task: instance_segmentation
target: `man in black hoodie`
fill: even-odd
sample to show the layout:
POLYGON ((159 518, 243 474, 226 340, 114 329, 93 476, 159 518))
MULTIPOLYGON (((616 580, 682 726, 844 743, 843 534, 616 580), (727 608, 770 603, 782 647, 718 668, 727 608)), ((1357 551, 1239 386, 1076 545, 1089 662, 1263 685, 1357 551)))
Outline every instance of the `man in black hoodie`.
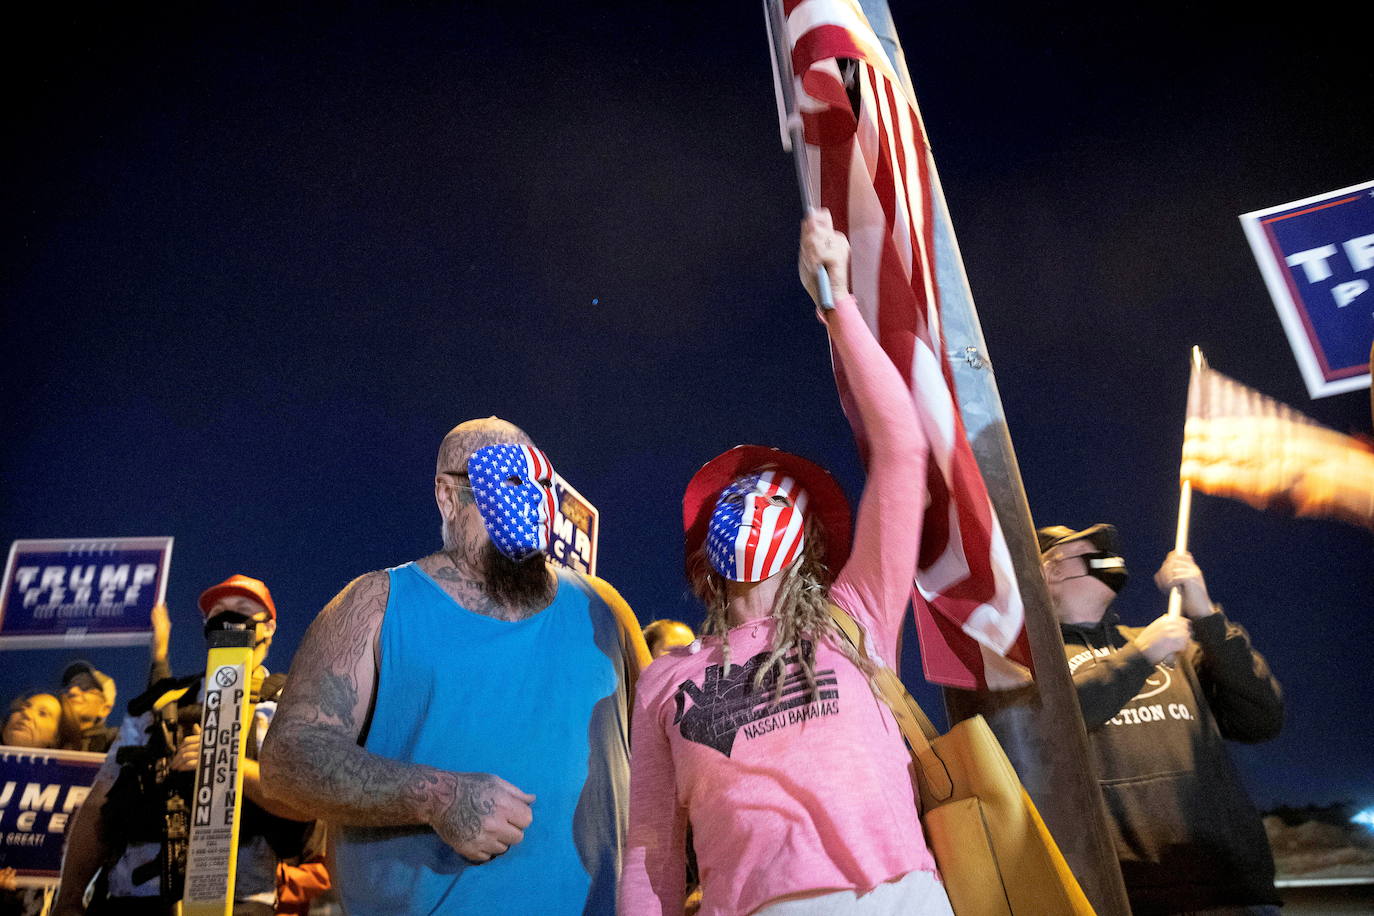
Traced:
POLYGON ((1223 738, 1253 743, 1276 737, 1284 720, 1281 691, 1262 656, 1251 647, 1247 633, 1210 600, 1202 573, 1188 552, 1170 552, 1154 579, 1162 593, 1178 586, 1183 597, 1181 617, 1161 616, 1142 628, 1122 626, 1111 605, 1128 578, 1113 526, 1100 524, 1078 531, 1059 525, 1038 530, 1043 570, 1060 623, 1068 661, 1096 759, 1098 774, 1133 912, 1138 916, 1157 914, 1277 914, 1280 901, 1273 884, 1274 864, 1263 826, 1225 750, 1223 738))

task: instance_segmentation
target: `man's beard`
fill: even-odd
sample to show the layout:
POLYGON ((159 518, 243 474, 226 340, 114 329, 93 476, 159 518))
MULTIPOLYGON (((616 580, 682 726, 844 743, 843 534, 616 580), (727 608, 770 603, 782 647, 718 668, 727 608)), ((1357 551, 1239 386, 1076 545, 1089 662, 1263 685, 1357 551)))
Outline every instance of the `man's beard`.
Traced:
MULTIPOLYGON (((488 539, 480 549, 476 572, 481 576, 483 589, 490 600, 505 607, 525 609, 545 606, 550 599, 553 586, 547 569, 544 552, 536 552, 519 561, 507 557, 488 539)), ((445 552, 454 552, 463 542, 461 537, 446 521, 441 524, 445 552)))
POLYGON ((519 561, 513 560, 500 553, 493 543, 489 542, 483 546, 480 565, 488 597, 497 603, 509 608, 525 608, 540 607, 548 603, 551 584, 543 553, 537 552, 519 561))

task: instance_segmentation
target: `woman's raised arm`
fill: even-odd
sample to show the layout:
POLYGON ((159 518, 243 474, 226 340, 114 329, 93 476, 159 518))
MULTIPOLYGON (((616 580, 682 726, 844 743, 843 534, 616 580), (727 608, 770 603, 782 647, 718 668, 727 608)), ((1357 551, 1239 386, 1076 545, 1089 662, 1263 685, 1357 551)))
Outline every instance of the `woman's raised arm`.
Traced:
POLYGON ((915 571, 925 505, 927 446, 909 390, 897 369, 874 338, 848 289, 849 245, 844 236, 833 229, 828 211, 820 210, 803 220, 799 268, 803 282, 815 301, 815 266, 824 264, 830 277, 836 309, 823 313, 837 363, 847 381, 858 417, 850 417, 851 425, 863 429, 868 445, 867 482, 859 505, 852 554, 832 587, 832 597, 868 624, 877 649, 889 665, 896 666, 896 641, 915 571))

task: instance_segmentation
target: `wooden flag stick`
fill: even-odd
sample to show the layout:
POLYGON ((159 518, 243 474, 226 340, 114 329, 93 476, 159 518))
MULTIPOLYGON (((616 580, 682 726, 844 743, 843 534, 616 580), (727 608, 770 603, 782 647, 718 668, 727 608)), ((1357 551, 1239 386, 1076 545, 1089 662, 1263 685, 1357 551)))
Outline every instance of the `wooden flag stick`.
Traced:
MULTIPOLYGON (((1187 550, 1191 508, 1191 498, 1192 490, 1190 481, 1183 481, 1180 488, 1178 518, 1174 550, 1178 552, 1183 552, 1187 550)), ((1181 590, 1178 586, 1174 586, 1170 591, 1167 609, 1168 616, 1175 617, 1180 616, 1181 612, 1182 595, 1181 590)))
MULTIPOLYGON (((1187 551, 1190 524, 1192 487, 1190 480, 1183 480, 1180 487, 1179 505, 1174 550, 1181 553, 1187 551)), ((1206 364, 1199 346, 1194 346, 1191 351, 1190 396, 1194 388, 1200 382, 1199 373, 1206 364)), ((1174 586, 1170 591, 1166 614, 1171 617, 1177 617, 1181 615, 1182 594, 1179 586, 1174 586)))

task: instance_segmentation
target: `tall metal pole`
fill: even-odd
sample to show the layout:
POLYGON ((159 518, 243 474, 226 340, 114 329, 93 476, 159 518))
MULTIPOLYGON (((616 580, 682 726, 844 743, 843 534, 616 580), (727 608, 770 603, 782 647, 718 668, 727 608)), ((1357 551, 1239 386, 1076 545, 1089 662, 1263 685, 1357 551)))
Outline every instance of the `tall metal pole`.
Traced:
MULTIPOLYGON (((1103 805, 1082 717, 1065 658, 1062 639, 1040 568, 1040 555, 1031 516, 987 350, 935 166, 931 163, 936 267, 946 344, 953 366, 958 401, 973 450, 1008 543, 1025 608, 1026 629, 1036 676, 1034 686, 1010 691, 944 690, 951 723, 982 713, 998 737, 1096 911, 1105 916, 1129 916, 1130 911, 1103 805)), ((916 97, 886 0, 860 0, 861 6, 910 96, 916 97)))

